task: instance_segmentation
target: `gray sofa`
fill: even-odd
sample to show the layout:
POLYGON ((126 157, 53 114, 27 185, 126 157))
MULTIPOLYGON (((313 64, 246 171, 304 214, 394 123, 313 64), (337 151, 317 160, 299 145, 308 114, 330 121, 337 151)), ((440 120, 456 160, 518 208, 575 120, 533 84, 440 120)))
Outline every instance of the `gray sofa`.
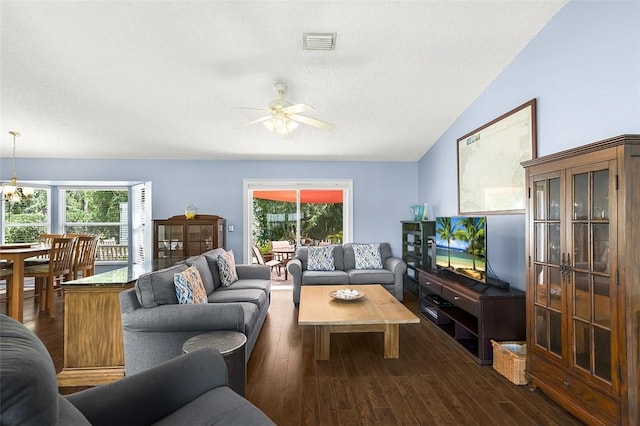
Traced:
POLYGON ((181 356, 142 373, 108 384, 95 387, 65 396, 59 395, 54 364, 46 348, 36 335, 22 324, 4 315, 0 315, 0 417, 2 425, 199 425, 226 424, 249 425, 275 425, 266 415, 251 403, 234 392, 227 385, 227 367, 220 353, 212 348, 203 348, 181 356))
POLYGON ((366 284, 380 284, 392 293, 399 301, 403 301, 403 276, 407 268, 406 264, 401 258, 393 257, 389 243, 380 243, 380 253, 383 264, 383 269, 355 269, 355 256, 352 244, 348 243, 343 245, 333 245, 335 271, 307 271, 308 247, 304 246, 297 248, 294 257, 287 263, 287 268, 293 279, 293 302, 297 305, 300 301, 300 291, 302 285, 366 284))
POLYGON ((120 300, 126 375, 134 374, 176 357, 182 353, 182 346, 188 338, 213 330, 230 330, 242 332, 247 336, 246 361, 250 356, 270 307, 271 287, 269 267, 262 265, 235 265, 239 280, 227 287, 222 287, 216 259, 225 250, 216 249, 188 259, 171 267, 145 274, 139 277, 134 288, 120 292, 120 300), (206 289, 208 304, 178 304, 174 283, 174 274, 194 265, 198 269, 206 289))

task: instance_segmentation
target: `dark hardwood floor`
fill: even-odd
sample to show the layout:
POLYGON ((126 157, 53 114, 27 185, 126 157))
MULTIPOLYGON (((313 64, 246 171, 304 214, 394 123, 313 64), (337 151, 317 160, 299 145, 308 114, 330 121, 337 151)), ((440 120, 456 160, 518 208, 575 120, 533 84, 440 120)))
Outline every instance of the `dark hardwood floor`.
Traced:
MULTIPOLYGON (((491 367, 481 367, 439 329, 423 318, 420 324, 400 325, 400 360, 386 360, 382 358, 383 339, 380 333, 339 334, 331 336, 331 361, 313 361, 313 328, 297 326, 297 310, 293 306, 290 287, 274 281, 270 311, 248 365, 247 380, 247 398, 279 425, 377 425, 418 424, 441 425, 577 425, 581 423, 538 391, 530 391, 527 386, 515 386, 491 367)), ((25 324, 42 339, 52 356, 57 371, 61 371, 63 359, 63 300, 57 295, 57 317, 53 320, 46 314, 38 312, 28 293, 25 305, 25 324)), ((413 312, 417 312, 417 299, 412 293, 405 293, 405 303, 413 312)), ((61 387, 61 393, 69 393, 78 389, 61 387)))

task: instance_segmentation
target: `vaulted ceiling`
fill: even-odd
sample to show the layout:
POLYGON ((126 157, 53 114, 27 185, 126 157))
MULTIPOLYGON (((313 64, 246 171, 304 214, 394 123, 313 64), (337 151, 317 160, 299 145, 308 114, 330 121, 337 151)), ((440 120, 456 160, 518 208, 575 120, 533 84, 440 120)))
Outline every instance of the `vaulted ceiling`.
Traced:
POLYGON ((10 129, 22 132, 17 144, 18 157, 71 158, 326 160, 385 161, 417 161, 454 121, 464 111, 565 4, 566 0, 526 1, 310 1, 0 1, 0 147, 2 157, 11 156, 10 129), (238 107, 265 108, 276 96, 274 84, 281 81, 288 85, 287 100, 310 104, 316 109, 306 115, 336 124, 332 132, 301 125, 290 140, 269 132, 261 124, 238 128, 264 113, 238 107), (337 33, 335 51, 302 50, 304 32, 337 33))

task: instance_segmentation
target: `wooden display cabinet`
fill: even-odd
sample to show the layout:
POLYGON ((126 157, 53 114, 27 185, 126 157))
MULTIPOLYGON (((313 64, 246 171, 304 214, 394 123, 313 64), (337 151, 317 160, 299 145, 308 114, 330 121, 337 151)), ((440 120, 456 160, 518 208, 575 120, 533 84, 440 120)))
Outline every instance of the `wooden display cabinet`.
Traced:
POLYGON ((640 135, 623 135, 595 143, 524 162, 529 196, 527 206, 526 272, 527 286, 527 373, 532 383, 560 405, 588 424, 640 425, 640 285, 640 249, 640 220, 640 135))
POLYGON ((154 260, 159 267, 165 267, 170 266, 188 257, 198 255, 212 249, 225 247, 225 219, 215 215, 196 215, 194 219, 188 219, 183 215, 179 215, 163 220, 154 220, 154 260))

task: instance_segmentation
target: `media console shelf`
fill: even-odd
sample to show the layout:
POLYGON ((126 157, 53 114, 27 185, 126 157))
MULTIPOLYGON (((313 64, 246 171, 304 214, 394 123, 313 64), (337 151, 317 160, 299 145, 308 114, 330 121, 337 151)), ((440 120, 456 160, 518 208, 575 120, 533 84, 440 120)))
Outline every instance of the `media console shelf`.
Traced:
POLYGON ((449 271, 427 271, 418 268, 419 310, 422 315, 433 322, 461 345, 480 365, 490 365, 493 361, 493 348, 490 340, 503 341, 524 341, 526 337, 526 310, 525 293, 519 290, 501 288, 474 282, 449 271))

